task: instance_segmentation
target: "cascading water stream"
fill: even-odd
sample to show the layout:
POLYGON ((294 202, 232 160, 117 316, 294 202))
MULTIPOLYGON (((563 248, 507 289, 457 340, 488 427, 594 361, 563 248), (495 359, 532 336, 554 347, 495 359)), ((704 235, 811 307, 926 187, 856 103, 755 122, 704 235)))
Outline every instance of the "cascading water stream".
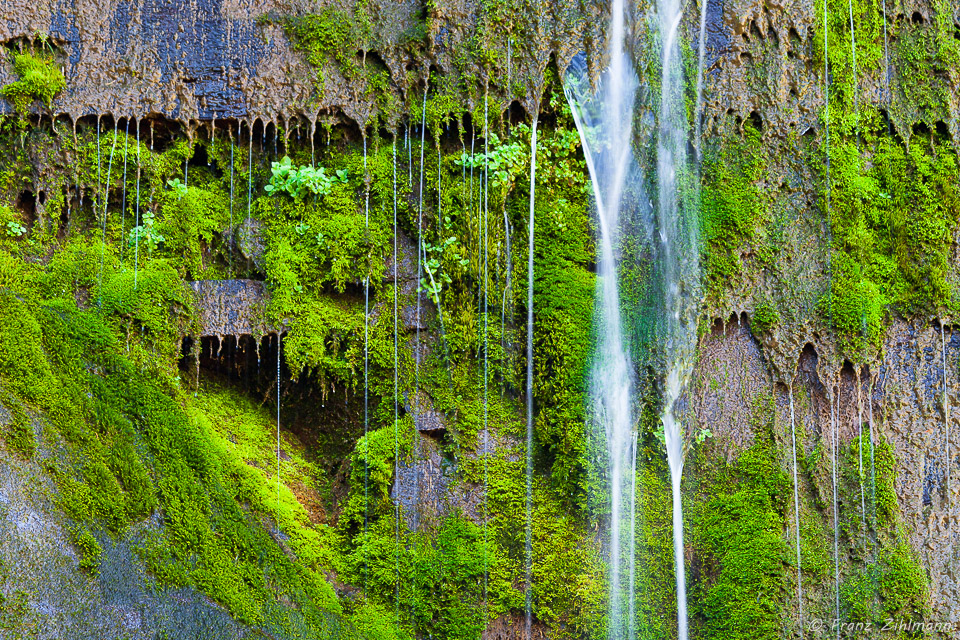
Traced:
POLYGON ((599 79, 597 93, 593 94, 584 56, 575 57, 566 73, 564 88, 581 140, 593 190, 600 232, 598 254, 595 324, 597 341, 590 374, 590 389, 594 424, 603 429, 610 496, 609 590, 610 596, 609 639, 633 638, 635 619, 624 619, 621 577, 621 558, 628 554, 632 566, 633 546, 627 547, 621 535, 630 510, 624 510, 623 498, 633 484, 626 472, 630 467, 633 433, 632 406, 632 372, 622 330, 617 263, 613 249, 617 244, 621 214, 629 212, 631 203, 623 201, 625 185, 641 185, 639 169, 632 153, 632 112, 637 79, 624 47, 625 31, 625 9, 623 0, 614 0, 611 10, 610 63, 599 79))
POLYGON ((795 527, 797 574, 798 617, 801 630, 803 627, 803 607, 801 561, 801 544, 799 500, 798 475, 797 452, 797 444, 795 420, 795 409, 792 382, 789 388, 790 421, 791 429, 793 465, 793 480, 795 515, 795 527))
POLYGON ((684 462, 684 437, 681 421, 677 415, 678 405, 688 385, 695 353, 699 266, 698 261, 696 214, 690 215, 680 209, 678 181, 685 173, 686 144, 686 122, 683 93, 683 77, 678 34, 682 13, 679 0, 658 0, 659 25, 662 43, 662 71, 657 177, 658 181, 660 260, 663 279, 666 379, 662 420, 671 478, 673 513, 673 534, 679 640, 687 639, 687 613, 683 543, 683 522, 681 484, 684 462))

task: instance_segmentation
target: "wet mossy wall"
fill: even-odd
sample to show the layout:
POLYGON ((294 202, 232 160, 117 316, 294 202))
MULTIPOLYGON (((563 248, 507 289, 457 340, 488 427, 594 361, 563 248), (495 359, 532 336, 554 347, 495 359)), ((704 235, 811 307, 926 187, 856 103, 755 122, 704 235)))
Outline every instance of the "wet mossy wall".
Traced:
MULTIPOLYGON (((596 233, 585 161, 561 88, 560 71, 580 49, 601 66, 603 7, 478 5, 216 6, 163 12, 152 6, 118 6, 110 24, 131 20, 127 36, 108 35, 83 21, 95 3, 77 9, 73 24, 26 7, 9 25, 8 112, 0 131, 0 369, 6 454, 41 464, 67 522, 78 569, 96 581, 101 555, 115 540, 129 540, 158 589, 195 588, 244 625, 283 637, 341 636, 476 638, 487 626, 517 638, 523 634, 526 498, 524 420, 530 113, 538 113, 534 307, 534 424, 532 496, 532 604, 536 631, 555 637, 605 637, 607 624, 604 543, 609 508, 586 394, 591 351, 596 233), (188 280, 264 280, 269 297, 246 369, 229 360, 198 324, 188 280), (418 393, 445 419, 442 436, 418 433, 418 393), (52 441, 70 454, 55 459, 43 453, 52 441), (96 48, 105 40, 116 45, 116 57, 96 48), (281 447, 274 449, 278 398, 281 447), (143 72, 159 56, 159 77, 143 72)), ((889 7, 890 91, 886 91, 883 25, 874 2, 854 6, 858 45, 855 77, 844 2, 829 9, 830 143, 824 123, 822 6, 804 6, 791 23, 787 10, 723 5, 711 11, 704 134, 695 176, 705 290, 702 341, 710 340, 714 317, 748 323, 765 372, 760 386, 737 388, 740 422, 690 412, 685 497, 692 629, 704 638, 778 637, 797 626, 795 528, 799 526, 805 615, 828 621, 834 613, 831 436, 821 405, 834 402, 845 361, 882 368, 891 324, 953 315, 957 308, 956 25, 948 6, 921 6, 919 22, 905 6, 889 7), (782 404, 808 342, 820 356, 816 379, 795 395, 804 424, 792 425, 782 404), (799 428, 800 524, 793 513, 791 427, 799 428)), ((870 441, 847 431, 838 445, 841 619, 852 623, 930 616, 931 578, 904 523, 903 488, 891 433, 878 431, 869 489, 859 463, 870 441)), ((676 637, 669 485, 659 422, 661 371, 639 361, 637 625, 644 637, 676 637)), ((639 19, 631 44, 644 87, 635 146, 648 161, 658 106, 657 56, 648 24, 639 19)), ((735 362, 702 359, 691 397, 727 388, 735 362)), ((21 591, 0 604, 16 625, 43 624, 42 614, 23 613, 21 591)), ((625 275, 624 290, 643 295, 643 262, 625 275)), ((695 71, 695 12, 689 11, 687 63, 695 71)), ((695 78, 688 73, 688 109, 693 130, 695 78)))

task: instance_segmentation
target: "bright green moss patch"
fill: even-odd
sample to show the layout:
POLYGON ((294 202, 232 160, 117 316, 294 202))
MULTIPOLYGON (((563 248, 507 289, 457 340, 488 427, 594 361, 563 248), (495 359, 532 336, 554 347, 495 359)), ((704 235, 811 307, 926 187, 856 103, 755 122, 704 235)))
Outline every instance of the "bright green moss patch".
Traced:
POLYGON ((947 276, 953 233, 960 218, 960 193, 956 187, 960 176, 954 151, 947 143, 937 141, 930 145, 914 144, 907 148, 885 136, 883 128, 868 132, 870 169, 861 157, 861 150, 854 141, 842 141, 833 145, 832 158, 830 218, 833 234, 831 294, 821 303, 822 312, 833 320, 841 347, 858 358, 880 346, 886 312, 889 307, 905 315, 936 312, 950 304, 953 294, 947 276))
POLYGON ((719 470, 703 514, 702 550, 705 555, 705 569, 712 578, 701 583, 702 594, 703 638, 779 638, 781 632, 780 603, 788 584, 783 558, 788 554, 783 534, 784 518, 791 481, 781 468, 773 433, 773 402, 771 397, 758 402, 754 423, 755 439, 753 445, 742 453, 733 465, 719 470))
POLYGON ((41 53, 36 55, 30 52, 13 53, 13 62, 14 70, 19 79, 12 83, 0 88, 0 94, 12 103, 17 112, 25 116, 33 100, 41 100, 48 108, 56 94, 63 90, 66 84, 63 74, 51 56, 41 53))
POLYGON ((701 229, 703 240, 705 278, 708 293, 713 296, 721 296, 730 279, 738 275, 742 267, 741 247, 752 240, 756 229, 764 219, 766 209, 761 187, 757 184, 764 172, 765 161, 760 132, 750 125, 744 125, 744 138, 723 141, 718 149, 708 150, 703 163, 703 182, 701 196, 701 229))
POLYGON ((8 421, 1 427, 3 440, 8 449, 26 458, 31 458, 36 448, 36 441, 32 421, 14 398, 6 397, 4 398, 8 405, 4 406, 8 414, 8 421))
POLYGON ((772 330, 779 320, 779 313, 774 305, 764 299, 756 305, 753 316, 751 319, 751 328, 754 333, 758 335, 772 330))
POLYGON ((94 574, 98 572, 103 551, 101 545, 87 528, 83 527, 75 527, 71 529, 71 541, 80 553, 79 566, 81 570, 94 574))

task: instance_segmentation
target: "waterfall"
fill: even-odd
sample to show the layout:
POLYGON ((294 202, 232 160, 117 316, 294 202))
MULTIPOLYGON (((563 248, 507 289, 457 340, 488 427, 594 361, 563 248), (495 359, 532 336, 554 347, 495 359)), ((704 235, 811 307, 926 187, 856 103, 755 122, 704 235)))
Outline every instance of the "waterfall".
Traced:
POLYGON ((659 191, 658 224, 661 244, 660 265, 663 275, 664 314, 666 339, 665 354, 667 371, 662 419, 672 486, 674 554, 677 592, 678 640, 687 640, 687 627, 681 486, 684 459, 684 437, 677 406, 687 386, 692 367, 696 343, 696 313, 699 302, 698 281, 697 215, 680 210, 678 179, 685 175, 686 143, 686 124, 683 94, 682 62, 677 34, 682 15, 679 0, 658 0, 659 25, 662 42, 662 72, 657 175, 659 191))
POLYGON ((593 422, 603 433, 606 445, 607 478, 610 495, 609 581, 610 605, 609 639, 633 638, 635 619, 624 620, 621 578, 621 558, 626 552, 632 565, 633 547, 626 549, 620 533, 626 526, 623 499, 630 486, 626 471, 630 464, 632 433, 632 371, 623 333, 620 307, 617 260, 615 256, 621 213, 631 213, 634 202, 624 202, 625 186, 634 189, 627 195, 634 196, 642 180, 632 149, 632 112, 637 84, 635 72, 624 48, 625 28, 625 10, 623 0, 614 0, 611 11, 610 62, 599 78, 596 95, 592 92, 584 55, 575 57, 565 75, 564 88, 581 141, 591 180, 600 230, 596 290, 596 345, 590 372, 590 392, 593 422))
POLYGON ((529 201, 528 246, 527 311, 526 416, 527 420, 526 429, 526 513, 525 566, 526 580, 525 601, 526 623, 526 640, 532 640, 532 592, 531 588, 532 570, 532 497, 533 449, 533 400, 534 386, 533 381, 534 281, 534 237, 537 137, 537 115, 536 111, 532 118, 531 135, 530 192, 529 201))
POLYGON ((789 389, 790 420, 791 428, 793 463, 793 480, 795 515, 796 554, 797 564, 797 589, 799 620, 801 631, 803 627, 803 608, 802 585, 801 562, 801 542, 799 500, 797 450, 797 445, 795 419, 795 411, 793 391, 791 382, 789 389))

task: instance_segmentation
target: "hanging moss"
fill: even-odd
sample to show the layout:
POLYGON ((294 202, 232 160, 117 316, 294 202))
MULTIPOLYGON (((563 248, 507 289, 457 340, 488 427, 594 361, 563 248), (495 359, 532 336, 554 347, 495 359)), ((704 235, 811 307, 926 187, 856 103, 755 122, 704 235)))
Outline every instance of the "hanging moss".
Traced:
POLYGON ((17 112, 25 116, 33 100, 41 100, 45 106, 49 107, 54 97, 65 88, 66 84, 65 78, 52 56, 41 53, 23 52, 13 54, 13 61, 14 71, 19 79, 12 83, 0 88, 0 94, 12 103, 17 112))

